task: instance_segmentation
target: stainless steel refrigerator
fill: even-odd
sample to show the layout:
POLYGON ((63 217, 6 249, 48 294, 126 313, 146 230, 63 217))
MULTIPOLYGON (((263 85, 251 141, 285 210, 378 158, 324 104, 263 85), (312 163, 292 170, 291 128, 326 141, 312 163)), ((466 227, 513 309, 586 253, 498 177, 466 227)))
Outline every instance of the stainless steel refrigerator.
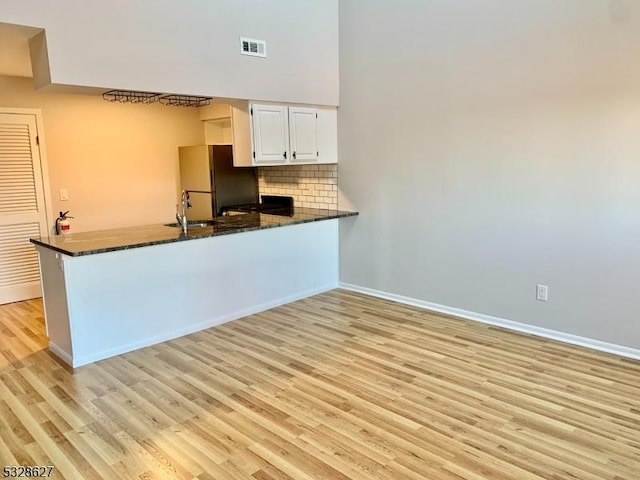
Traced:
POLYGON ((181 190, 189 191, 192 208, 187 211, 188 220, 209 219, 221 214, 223 208, 232 205, 258 203, 258 190, 257 173, 255 167, 233 167, 233 154, 231 145, 201 145, 195 146, 179 147, 180 175, 181 190))

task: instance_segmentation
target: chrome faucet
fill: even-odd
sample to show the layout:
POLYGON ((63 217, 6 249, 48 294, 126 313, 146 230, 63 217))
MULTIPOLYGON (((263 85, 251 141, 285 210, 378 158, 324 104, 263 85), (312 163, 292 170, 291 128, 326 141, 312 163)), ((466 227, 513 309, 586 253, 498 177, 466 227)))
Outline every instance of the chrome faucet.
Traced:
POLYGON ((180 205, 176 205, 176 219, 178 223, 182 228, 183 233, 186 234, 188 233, 187 209, 192 208, 190 197, 190 193, 196 193, 212 195, 214 193, 211 191, 197 190, 183 190, 181 196, 181 201, 180 205))
POLYGON ((188 233, 187 209, 191 207, 189 192, 188 190, 183 190, 181 196, 181 204, 176 206, 176 219, 178 223, 182 228, 184 234, 188 233))

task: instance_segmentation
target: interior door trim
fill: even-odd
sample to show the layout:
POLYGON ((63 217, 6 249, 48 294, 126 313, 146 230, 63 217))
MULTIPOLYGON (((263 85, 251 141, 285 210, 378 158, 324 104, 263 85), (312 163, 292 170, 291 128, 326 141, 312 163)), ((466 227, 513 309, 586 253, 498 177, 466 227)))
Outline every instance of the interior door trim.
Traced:
POLYGON ((48 162, 46 154, 46 144, 44 130, 44 126, 41 109, 4 107, 0 106, 0 114, 7 114, 30 115, 35 117, 36 126, 38 138, 38 146, 40 162, 40 171, 44 197, 45 221, 47 235, 51 235, 53 226, 53 210, 51 204, 51 192, 49 179, 48 162))

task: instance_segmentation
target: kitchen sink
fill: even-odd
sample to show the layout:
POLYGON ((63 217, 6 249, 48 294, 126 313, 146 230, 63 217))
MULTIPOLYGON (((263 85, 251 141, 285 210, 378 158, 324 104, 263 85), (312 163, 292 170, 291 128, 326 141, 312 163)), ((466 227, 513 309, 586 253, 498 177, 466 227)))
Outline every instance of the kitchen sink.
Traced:
MULTIPOLYGON (((192 221, 187 221, 187 228, 202 228, 220 224, 222 222, 219 220, 196 220, 192 221)), ((180 228, 183 228, 178 222, 172 222, 174 223, 165 224, 165 226, 180 228)))

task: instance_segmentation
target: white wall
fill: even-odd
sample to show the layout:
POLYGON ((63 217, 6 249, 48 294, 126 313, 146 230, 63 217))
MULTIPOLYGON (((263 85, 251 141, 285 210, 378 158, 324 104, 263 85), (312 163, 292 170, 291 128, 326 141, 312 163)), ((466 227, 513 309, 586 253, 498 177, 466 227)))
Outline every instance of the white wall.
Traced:
POLYGON ((425 1, 341 0, 340 5, 340 188, 344 195, 340 208, 350 202, 362 215, 341 230, 341 281, 348 283, 638 349, 640 345, 639 299, 640 267, 640 2, 629 0, 529 0, 425 1), (535 301, 535 283, 549 284, 549 302, 535 301))
POLYGON ((107 2, 68 0, 3 0, 0 12, 0 22, 45 28, 46 32, 52 83, 107 88, 116 88, 223 97, 335 105, 338 98, 338 0, 184 0, 111 0, 107 2), (240 55, 239 36, 266 40, 268 58, 258 58, 240 55))
POLYGON ((72 210, 72 231, 84 231, 173 221, 178 187, 178 145, 201 144, 204 140, 204 130, 196 109, 175 108, 159 105, 136 105, 105 102, 101 96, 54 94, 34 90, 32 79, 0 76, 0 107, 39 108, 43 113, 45 149, 47 157, 54 216, 61 210, 72 210), (68 188, 70 201, 60 201, 58 195, 59 188, 68 188))

